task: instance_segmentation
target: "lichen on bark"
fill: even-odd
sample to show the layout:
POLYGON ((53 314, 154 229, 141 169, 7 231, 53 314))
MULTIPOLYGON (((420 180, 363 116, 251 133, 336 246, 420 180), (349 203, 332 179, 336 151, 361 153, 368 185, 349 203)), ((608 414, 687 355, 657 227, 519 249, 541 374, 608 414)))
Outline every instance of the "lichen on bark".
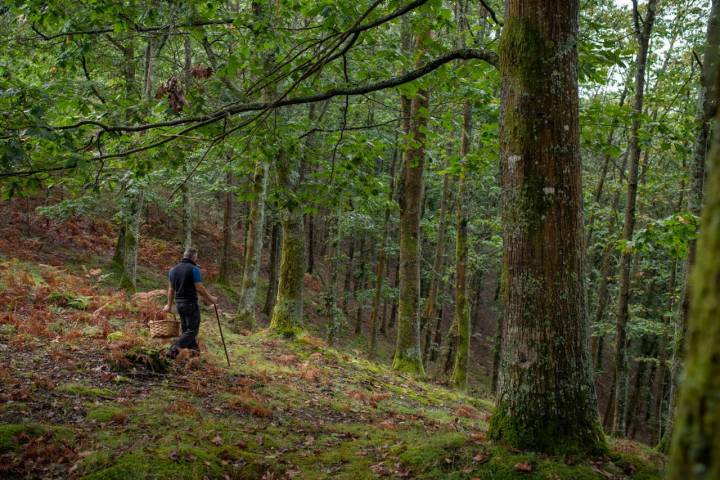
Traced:
MULTIPOLYGON (((680 389, 676 418, 674 425, 668 479, 708 480, 720 478, 720 320, 720 235, 720 110, 716 110, 708 158, 709 170, 705 205, 703 209, 700 234, 697 242, 696 261, 691 272, 690 289, 691 297, 684 376, 680 389)), ((710 44, 713 55, 705 58, 706 65, 712 65, 713 70, 706 71, 706 80, 720 92, 720 51, 718 43, 710 44)), ((711 21, 720 22, 718 2, 714 1, 711 21)))
POLYGON ((497 408, 490 425, 490 435, 495 441, 518 448, 557 454, 592 454, 602 452, 606 447, 599 421, 590 361, 583 272, 584 252, 580 171, 577 68, 578 0, 508 0, 499 54, 502 79, 501 142, 504 240, 501 279, 502 310, 504 323, 498 384, 497 408))

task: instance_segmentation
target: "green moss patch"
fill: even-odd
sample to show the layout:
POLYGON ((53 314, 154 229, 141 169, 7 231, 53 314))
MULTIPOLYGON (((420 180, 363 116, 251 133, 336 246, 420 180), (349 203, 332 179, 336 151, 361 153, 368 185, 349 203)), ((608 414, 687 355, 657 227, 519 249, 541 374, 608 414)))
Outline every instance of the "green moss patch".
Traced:
POLYGON ((49 441, 68 442, 73 439, 74 435, 72 430, 67 427, 46 425, 34 423, 28 424, 6 424, 0 425, 0 454, 19 450, 21 446, 36 438, 47 436, 49 441))
POLYGON ((85 385, 78 383, 69 383, 60 386, 55 390, 68 394, 91 398, 115 398, 115 393, 111 390, 103 388, 85 385))

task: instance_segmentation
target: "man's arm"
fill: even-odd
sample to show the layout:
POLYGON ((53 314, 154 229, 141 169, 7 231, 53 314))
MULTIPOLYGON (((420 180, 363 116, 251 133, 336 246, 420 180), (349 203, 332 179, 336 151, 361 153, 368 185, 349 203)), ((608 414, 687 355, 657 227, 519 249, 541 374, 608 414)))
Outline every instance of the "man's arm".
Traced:
POLYGON ((174 289, 172 284, 169 280, 168 282, 167 297, 167 302, 163 309, 163 311, 167 312, 171 311, 172 306, 172 302, 174 298, 174 289))
POLYGON ((169 312, 172 308, 172 302, 175 298, 175 290, 172 286, 172 282, 168 282, 168 302, 163 308, 163 312, 169 312))
POLYGON ((210 295, 207 291, 204 286, 201 282, 196 282, 195 285, 197 292, 210 304, 216 305, 217 301, 217 297, 210 295))

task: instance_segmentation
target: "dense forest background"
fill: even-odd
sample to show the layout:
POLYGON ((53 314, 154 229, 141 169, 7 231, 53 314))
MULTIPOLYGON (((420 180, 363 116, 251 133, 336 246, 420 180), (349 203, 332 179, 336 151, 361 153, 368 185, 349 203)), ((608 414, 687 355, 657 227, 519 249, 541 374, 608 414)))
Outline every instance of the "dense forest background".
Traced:
MULTIPOLYGON (((550 383, 562 390, 563 380, 529 380, 512 368, 539 354, 557 376, 597 390, 586 406, 600 415, 587 420, 588 438, 598 438, 599 424, 616 438, 636 439, 667 453, 683 369, 690 300, 688 272, 695 258, 712 116, 717 102, 716 73, 719 10, 715 0, 583 0, 579 2, 524 2, 487 0, 200 2, 75 2, 7 1, 0 9, 0 121, 1 257, 104 269, 100 284, 132 293, 165 288, 165 273, 189 246, 198 246, 205 281, 222 299, 223 321, 235 336, 267 328, 289 339, 308 331, 332 347, 477 398, 503 397, 490 435, 525 449, 528 432, 509 433, 520 397, 505 390, 543 392, 550 383), (560 183, 534 181, 533 166, 512 153, 523 141, 527 159, 536 151, 575 156, 542 174, 560 183), (564 345, 581 359, 564 367, 563 347, 524 351, 523 342, 564 345), (549 31, 576 28, 573 45, 541 36, 545 20, 549 31), (536 225, 557 218, 558 231, 534 237, 536 225), (556 290, 550 278, 572 278, 578 288, 556 290), (556 128, 558 144, 538 133, 543 128, 556 128), (567 213, 552 213, 556 193, 567 213), (568 323, 550 319, 555 308, 568 323), (559 297, 555 304, 528 298, 559 297)), ((549 454, 564 451, 556 442, 585 443, 580 434, 555 433, 551 426, 545 443, 532 445, 549 454)), ((582 399, 568 420, 584 423, 582 399)), ((1 322, 22 330, 22 321, 8 313, 1 322)), ((602 451, 602 440, 579 450, 602 451)))

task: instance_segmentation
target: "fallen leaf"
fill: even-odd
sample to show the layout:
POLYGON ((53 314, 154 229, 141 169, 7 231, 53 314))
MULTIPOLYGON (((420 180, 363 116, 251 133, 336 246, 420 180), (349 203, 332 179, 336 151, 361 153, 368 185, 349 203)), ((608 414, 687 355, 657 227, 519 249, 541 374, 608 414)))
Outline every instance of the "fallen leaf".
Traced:
POLYGON ((210 441, 217 446, 219 446, 223 445, 223 441, 222 437, 218 434, 210 441))
POLYGON ((482 464, 486 463, 490 459, 490 455, 485 452, 480 452, 473 457, 473 461, 482 464))
POLYGON ((516 471, 526 473, 532 472, 533 471, 533 467, 530 463, 524 462, 520 462, 522 463, 517 463, 514 467, 516 471))

